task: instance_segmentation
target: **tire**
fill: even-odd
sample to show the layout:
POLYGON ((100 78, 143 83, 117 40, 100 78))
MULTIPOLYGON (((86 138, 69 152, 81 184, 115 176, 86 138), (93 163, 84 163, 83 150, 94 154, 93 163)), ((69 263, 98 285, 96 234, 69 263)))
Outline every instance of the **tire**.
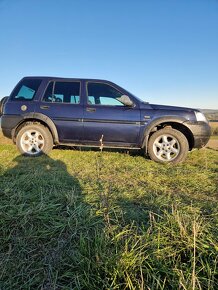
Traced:
POLYGON ((43 154, 47 154, 52 150, 53 146, 53 139, 49 129, 41 124, 37 123, 26 123, 18 132, 16 138, 16 144, 18 149, 22 155, 30 157, 34 157, 39 156, 43 154))
POLYGON ((188 151, 189 151, 189 146, 187 138, 179 131, 171 128, 165 128, 159 130, 152 134, 148 142, 148 153, 150 158, 154 161, 161 163, 172 163, 174 164, 182 162, 186 159, 188 151))

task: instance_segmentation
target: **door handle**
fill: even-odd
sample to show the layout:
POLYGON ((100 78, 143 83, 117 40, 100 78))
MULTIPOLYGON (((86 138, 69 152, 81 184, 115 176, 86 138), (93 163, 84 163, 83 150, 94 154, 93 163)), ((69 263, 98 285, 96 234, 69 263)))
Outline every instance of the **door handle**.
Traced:
POLYGON ((96 110, 96 108, 86 108, 86 111, 89 112, 95 112, 96 110))
POLYGON ((42 105, 41 107, 40 105, 40 109, 49 109, 50 106, 46 105, 42 105))

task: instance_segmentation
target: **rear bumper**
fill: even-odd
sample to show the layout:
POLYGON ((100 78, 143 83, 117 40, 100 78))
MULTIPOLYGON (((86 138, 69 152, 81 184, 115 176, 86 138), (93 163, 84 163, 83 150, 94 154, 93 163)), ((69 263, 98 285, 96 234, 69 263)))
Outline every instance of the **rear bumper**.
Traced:
POLYGON ((208 142, 210 138, 211 134, 211 129, 208 123, 204 122, 185 122, 184 124, 187 126, 192 133, 193 135, 193 148, 201 148, 205 146, 208 142))
POLYGON ((13 137, 14 128, 16 128, 18 124, 22 121, 23 118, 19 115, 3 115, 1 119, 1 126, 3 135, 8 138, 12 139, 13 137))

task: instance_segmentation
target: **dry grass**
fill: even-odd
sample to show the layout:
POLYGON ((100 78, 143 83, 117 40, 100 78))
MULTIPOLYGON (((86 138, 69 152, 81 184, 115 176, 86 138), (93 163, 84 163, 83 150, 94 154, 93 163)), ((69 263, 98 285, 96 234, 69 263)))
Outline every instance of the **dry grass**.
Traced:
POLYGON ((212 135, 218 136, 218 122, 211 122, 209 123, 211 127, 212 135))
POLYGON ((214 128, 218 127, 218 122, 209 122, 209 125, 212 127, 210 128, 214 128))

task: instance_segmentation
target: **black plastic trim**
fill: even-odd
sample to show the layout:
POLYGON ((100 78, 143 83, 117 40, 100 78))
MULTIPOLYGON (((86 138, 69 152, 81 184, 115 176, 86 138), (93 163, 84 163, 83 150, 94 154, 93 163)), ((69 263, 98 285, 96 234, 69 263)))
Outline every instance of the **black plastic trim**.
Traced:
POLYGON ((184 123, 184 122, 188 120, 182 117, 175 116, 169 115, 171 116, 166 116, 157 118, 152 121, 146 126, 142 137, 143 137, 142 141, 140 143, 142 148, 147 148, 148 139, 151 132, 153 128, 163 123, 168 122, 184 123))
POLYGON ((20 126, 25 122, 30 121, 40 121, 46 124, 50 130, 52 134, 54 141, 55 145, 59 143, 58 133, 55 125, 52 120, 48 117, 40 113, 36 113, 32 112, 22 115, 4 115, 3 114, 1 123, 2 129, 3 134, 7 137, 13 139, 16 137, 16 129, 20 126))

